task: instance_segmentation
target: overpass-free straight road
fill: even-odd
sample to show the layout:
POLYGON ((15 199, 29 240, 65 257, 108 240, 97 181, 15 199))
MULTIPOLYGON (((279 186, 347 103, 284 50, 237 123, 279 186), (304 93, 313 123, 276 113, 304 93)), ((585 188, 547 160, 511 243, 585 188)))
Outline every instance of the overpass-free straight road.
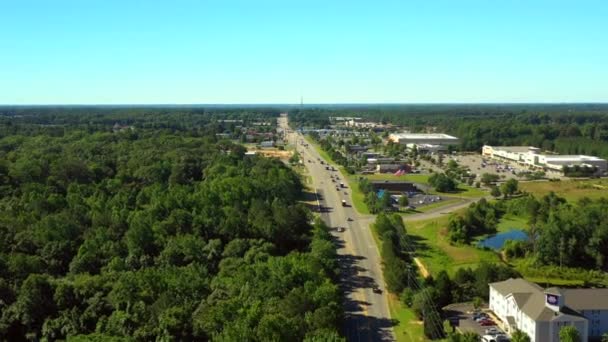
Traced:
POLYGON ((289 130, 286 117, 280 117, 279 124, 287 133, 287 139, 296 146, 307 168, 312 179, 312 186, 316 191, 321 212, 321 218, 332 228, 343 227, 344 231, 340 233, 337 229, 332 232, 338 242, 339 263, 341 268, 341 285, 345 295, 344 308, 345 312, 344 333, 349 341, 394 341, 394 337, 388 304, 387 293, 383 279, 380 256, 369 226, 374 217, 359 215, 351 205, 350 189, 341 174, 337 171, 326 171, 327 160, 320 164, 321 157, 313 147, 305 147, 299 143, 304 140, 302 135, 289 130), (339 187, 339 181, 344 182, 347 187, 343 188, 339 187), (342 200, 346 200, 348 206, 342 207, 342 200), (332 176, 340 179, 332 183, 332 176), (381 291, 373 290, 378 287, 381 291))

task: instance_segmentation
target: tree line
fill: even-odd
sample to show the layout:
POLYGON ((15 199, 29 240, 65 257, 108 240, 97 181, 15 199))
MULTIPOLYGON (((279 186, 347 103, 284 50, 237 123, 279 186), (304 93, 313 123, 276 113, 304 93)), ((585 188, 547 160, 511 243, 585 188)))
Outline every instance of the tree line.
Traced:
POLYGON ((290 111, 290 115, 296 120, 295 125, 303 126, 330 127, 329 116, 354 116, 373 121, 404 126, 414 132, 434 131, 447 133, 458 137, 461 142, 459 148, 464 151, 479 151, 484 144, 495 145, 530 145, 564 154, 587 154, 608 158, 608 106, 604 104, 535 104, 476 105, 418 105, 352 106, 342 107, 338 106, 296 109, 290 111))
POLYGON ((13 341, 70 339, 74 340, 259 341, 299 340, 314 341, 342 341, 338 329, 342 313, 334 246, 327 227, 319 221, 312 224, 309 211, 298 202, 302 192, 301 180, 290 168, 277 160, 245 155, 243 147, 224 140, 217 140, 218 122, 201 114, 175 109, 176 118, 187 118, 179 124, 171 111, 150 115, 133 110, 135 131, 113 132, 110 128, 118 117, 129 118, 127 109, 89 114, 54 108, 36 117, 39 108, 29 110, 17 110, 0 122, 0 339, 13 341))

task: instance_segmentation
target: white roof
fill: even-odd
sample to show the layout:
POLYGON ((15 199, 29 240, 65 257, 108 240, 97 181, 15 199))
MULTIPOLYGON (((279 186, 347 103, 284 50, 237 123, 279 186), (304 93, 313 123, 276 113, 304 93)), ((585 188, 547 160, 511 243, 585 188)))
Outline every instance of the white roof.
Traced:
POLYGON ((545 160, 548 162, 552 161, 571 162, 597 161, 599 161, 604 160, 601 158, 593 156, 579 155, 546 155, 545 160))
POLYGON ((457 140, 458 138, 446 134, 440 133, 394 133, 392 135, 400 139, 438 139, 453 140, 457 140))
POLYGON ((511 152, 527 152, 531 150, 538 150, 540 149, 532 146, 490 146, 493 150, 511 152))

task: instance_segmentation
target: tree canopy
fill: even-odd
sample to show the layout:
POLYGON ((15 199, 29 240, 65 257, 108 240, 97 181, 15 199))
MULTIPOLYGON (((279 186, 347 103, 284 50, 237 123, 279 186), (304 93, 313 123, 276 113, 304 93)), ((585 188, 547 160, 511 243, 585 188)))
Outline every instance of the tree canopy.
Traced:
POLYGON ((227 341, 342 340, 337 330, 342 312, 334 247, 327 227, 319 221, 312 225, 309 211, 298 202, 303 187, 298 176, 281 161, 246 155, 243 146, 218 138, 218 133, 242 134, 238 124, 247 125, 262 120, 275 120, 277 112, 257 110, 133 109, 94 108, 5 109, 0 119, 0 323, 0 339, 13 341, 38 340, 163 340, 170 341, 213 340, 227 341))

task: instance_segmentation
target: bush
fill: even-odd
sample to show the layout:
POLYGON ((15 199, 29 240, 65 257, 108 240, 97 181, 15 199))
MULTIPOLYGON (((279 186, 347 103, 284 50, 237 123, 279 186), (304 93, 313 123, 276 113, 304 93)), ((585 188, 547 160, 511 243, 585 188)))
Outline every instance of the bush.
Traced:
POLYGON ((407 307, 411 307, 412 306, 415 293, 411 288, 405 288, 402 292, 400 296, 400 299, 401 303, 407 307))
POLYGON ((428 182, 434 187, 436 191, 441 192, 452 192, 456 190, 457 185, 456 181, 445 174, 436 173, 429 177, 428 182))

